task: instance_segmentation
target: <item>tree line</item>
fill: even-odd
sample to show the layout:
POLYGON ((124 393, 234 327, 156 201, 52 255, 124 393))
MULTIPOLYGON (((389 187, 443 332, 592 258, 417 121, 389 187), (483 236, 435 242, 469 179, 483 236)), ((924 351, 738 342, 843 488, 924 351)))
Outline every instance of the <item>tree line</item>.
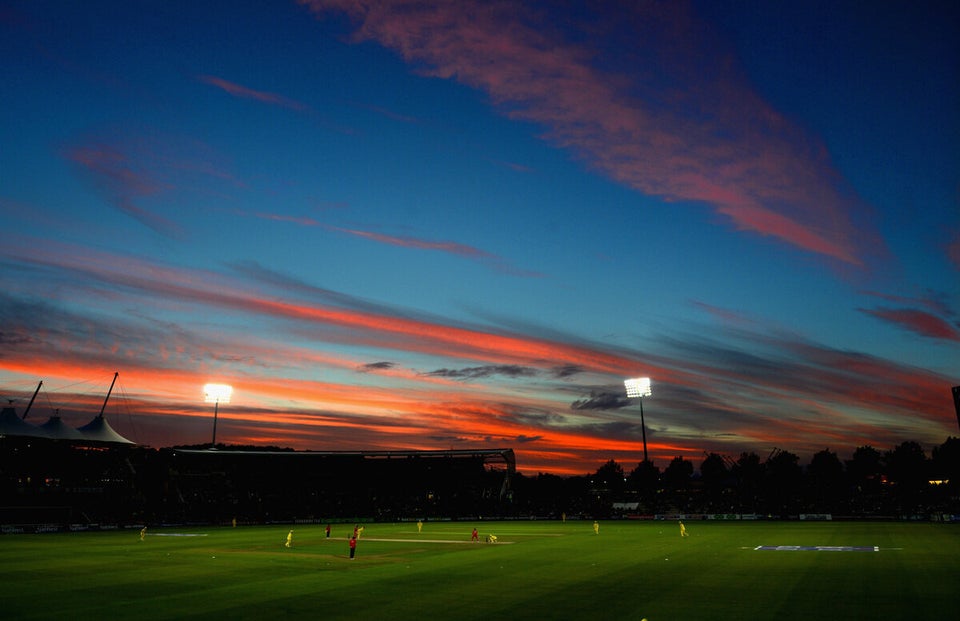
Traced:
POLYGON ((840 516, 908 518, 960 513, 960 438, 950 437, 927 456, 920 444, 909 440, 885 451, 866 445, 855 449, 850 460, 841 460, 836 452, 825 449, 814 454, 809 463, 801 465, 799 455, 775 448, 764 458, 754 452, 743 452, 737 458, 708 452, 698 464, 681 456, 675 457, 662 470, 651 461, 642 461, 629 471, 612 459, 588 475, 564 478, 544 473, 533 477, 518 475, 514 480, 515 500, 529 510, 553 514, 605 516, 632 514, 712 513, 788 517, 804 513, 827 513, 840 516))

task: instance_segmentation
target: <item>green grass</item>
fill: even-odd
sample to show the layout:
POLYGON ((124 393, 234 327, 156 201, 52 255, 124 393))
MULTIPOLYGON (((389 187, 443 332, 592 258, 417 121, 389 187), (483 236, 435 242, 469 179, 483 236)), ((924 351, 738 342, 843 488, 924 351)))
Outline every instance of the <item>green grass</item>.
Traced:
POLYGON ((432 621, 455 619, 683 620, 948 619, 960 608, 960 526, 922 523, 687 523, 690 538, 681 539, 673 522, 602 522, 599 535, 594 535, 591 522, 540 522, 427 522, 419 535, 414 524, 367 524, 355 561, 347 559, 347 525, 336 525, 329 540, 320 525, 295 526, 293 548, 283 547, 288 526, 151 529, 142 543, 137 531, 0 536, 0 612, 7 619, 376 619, 432 621), (800 551, 756 551, 757 545, 880 546, 880 552, 800 551), (484 534, 497 533, 501 544, 469 543, 469 534, 474 525, 484 534), (169 536, 180 532, 203 536, 169 536))

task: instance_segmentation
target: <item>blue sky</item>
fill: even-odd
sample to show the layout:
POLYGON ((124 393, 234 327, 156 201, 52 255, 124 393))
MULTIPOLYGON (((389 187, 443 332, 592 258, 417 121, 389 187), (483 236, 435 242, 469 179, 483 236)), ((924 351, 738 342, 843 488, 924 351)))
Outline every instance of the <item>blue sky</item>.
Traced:
POLYGON ((96 412, 115 370, 122 390, 110 423, 136 442, 156 446, 209 442, 212 419, 201 388, 209 380, 234 385, 234 399, 220 409, 218 441, 326 449, 515 448, 521 471, 586 472, 613 458, 632 468, 641 458, 639 404, 623 394, 624 377, 651 376, 654 392, 644 405, 650 456, 661 466, 676 455, 699 462, 704 451, 765 453, 775 446, 807 457, 826 447, 845 456, 864 443, 883 449, 911 439, 929 448, 958 433, 949 388, 960 382, 960 246, 957 10, 947 3, 884 3, 865 12, 858 3, 757 2, 523 3, 306 2, 240 3, 7 2, 0 10, 4 115, 0 119, 0 224, 8 232, 0 249, 1 393, 22 408, 40 379, 45 385, 31 419, 57 412, 79 426, 96 412))

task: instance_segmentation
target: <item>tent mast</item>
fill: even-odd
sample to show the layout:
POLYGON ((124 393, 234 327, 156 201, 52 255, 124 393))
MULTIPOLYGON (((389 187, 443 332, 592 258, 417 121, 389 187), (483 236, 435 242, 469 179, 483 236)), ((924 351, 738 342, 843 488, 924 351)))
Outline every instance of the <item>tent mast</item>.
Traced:
POLYGON ((98 416, 99 418, 103 418, 104 412, 108 401, 110 397, 115 384, 117 378, 120 372, 115 372, 113 379, 105 399, 102 407, 98 416))
POLYGON ((34 393, 21 418, 22 420, 25 419, 32 406, 43 383, 44 382, 40 381, 34 393))

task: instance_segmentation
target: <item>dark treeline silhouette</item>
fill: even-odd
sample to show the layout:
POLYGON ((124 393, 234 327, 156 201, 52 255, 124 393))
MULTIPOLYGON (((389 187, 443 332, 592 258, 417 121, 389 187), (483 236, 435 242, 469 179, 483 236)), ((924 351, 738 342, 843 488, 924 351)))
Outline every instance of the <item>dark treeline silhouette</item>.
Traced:
POLYGON ((951 437, 927 455, 918 443, 907 441, 885 451, 862 445, 846 461, 827 448, 815 454, 806 465, 790 451, 775 449, 764 457, 749 451, 734 458, 712 452, 696 462, 678 456, 662 467, 646 460, 629 471, 612 459, 588 475, 563 477, 551 474, 521 475, 472 455, 441 458, 366 459, 356 454, 311 455, 280 448, 219 446, 217 451, 118 446, 78 446, 67 442, 0 436, 0 524, 54 524, 227 523, 235 519, 244 524, 291 521, 514 518, 627 518, 686 515, 796 519, 800 514, 825 514, 849 518, 934 519, 960 515, 960 439, 951 437))
POLYGON ((662 470, 651 462, 642 462, 629 472, 612 459, 592 474, 564 479, 543 473, 534 478, 518 476, 513 485, 519 502, 547 508, 550 513, 585 514, 605 517, 669 514, 750 514, 762 517, 790 518, 803 514, 831 514, 836 516, 910 518, 960 514, 960 439, 951 437, 927 455, 919 444, 910 440, 884 452, 868 445, 857 448, 847 461, 827 448, 813 455, 809 463, 802 466, 798 455, 776 448, 764 458, 753 452, 744 452, 737 459, 715 453, 705 454, 698 464, 682 457, 673 458, 662 470))

